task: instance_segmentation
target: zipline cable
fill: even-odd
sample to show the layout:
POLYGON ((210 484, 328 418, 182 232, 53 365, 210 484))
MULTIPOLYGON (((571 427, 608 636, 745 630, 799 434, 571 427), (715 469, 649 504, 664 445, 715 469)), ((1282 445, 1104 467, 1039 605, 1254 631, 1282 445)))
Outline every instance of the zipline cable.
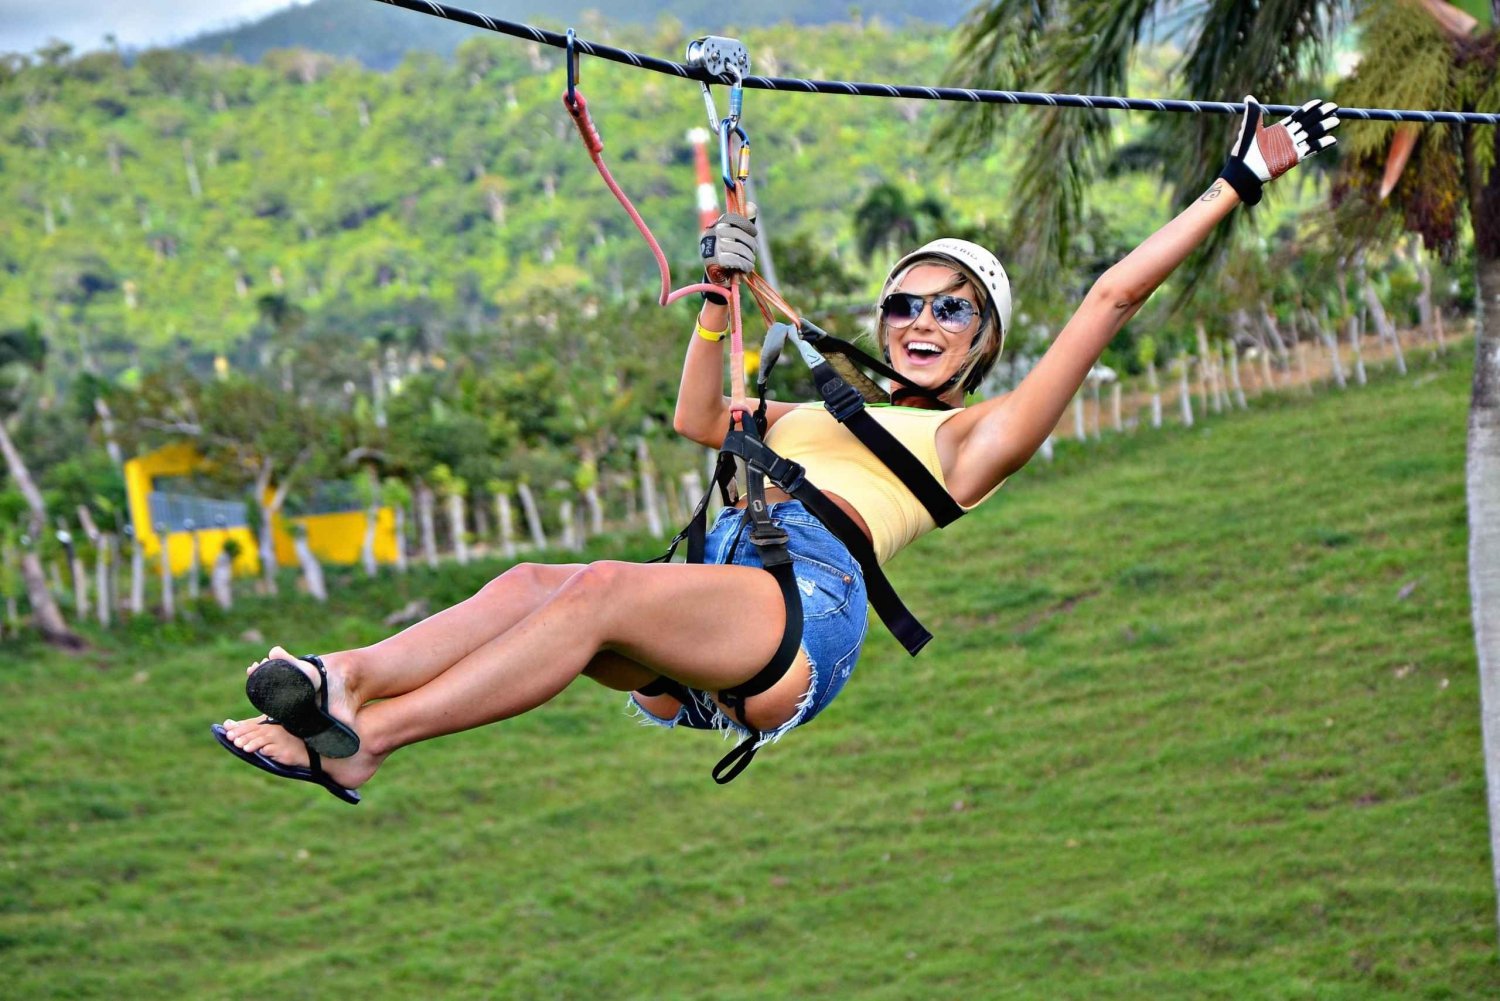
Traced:
MULTIPOLYGON (((746 76, 741 81, 743 87, 762 90, 994 104, 1160 112, 1244 115, 1245 103, 1059 94, 775 77, 746 76)), ((375 0, 382 3, 559 48, 567 48, 566 35, 429 0, 375 0)), ((1339 117, 1344 120, 1403 121, 1436 124, 1500 125, 1500 114, 1487 113, 1339 107, 1339 117)), ((664 74, 707 83, 728 83, 692 66, 576 38, 576 50, 596 57, 664 74)), ((1291 114, 1297 106, 1265 104, 1262 109, 1271 114, 1291 114)))

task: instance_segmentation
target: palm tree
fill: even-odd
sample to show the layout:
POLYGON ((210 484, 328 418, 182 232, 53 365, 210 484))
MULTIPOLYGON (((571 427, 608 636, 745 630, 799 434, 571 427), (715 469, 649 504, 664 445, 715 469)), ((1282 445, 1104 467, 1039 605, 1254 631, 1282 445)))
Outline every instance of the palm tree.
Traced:
POLYGON ((899 185, 884 181, 868 193, 855 212, 856 243, 861 257, 868 262, 880 251, 900 253, 925 241, 930 235, 947 227, 943 205, 929 194, 913 202, 899 185))
MULTIPOLYGON (((1214 0, 1188 5, 1145 0, 1083 0, 1067 4, 1026 0, 994 0, 975 9, 964 29, 968 48, 954 71, 960 85, 1077 93, 1123 93, 1136 47, 1158 27, 1185 41, 1178 80, 1185 96, 1232 99, 1247 93, 1274 99, 1308 97, 1331 63, 1332 40, 1355 19, 1361 26, 1361 64, 1335 95, 1345 104, 1500 112, 1493 55, 1500 38, 1500 0, 1467 0, 1461 9, 1442 0, 1384 3, 1337 0, 1267 3, 1214 0)), ((1495 128, 1407 127, 1384 123, 1347 129, 1345 182, 1355 197, 1369 192, 1369 210, 1400 212, 1405 227, 1451 251, 1466 210, 1474 237, 1479 303, 1468 441, 1467 487, 1470 535, 1470 588, 1480 673, 1495 879, 1500 892, 1500 307, 1500 131, 1495 128), (1408 156, 1418 169, 1400 171, 1408 156)), ((1021 120, 1026 140, 1015 201, 1033 259, 1055 263, 1066 260, 1070 238, 1079 228, 1085 184, 1099 170, 1108 147, 1110 121, 1106 115, 1051 107, 1022 116, 987 104, 976 113, 952 117, 940 137, 960 157, 988 143, 1005 120, 1021 120)), ((1182 202, 1204 189, 1224 158, 1226 122, 1216 116, 1164 116, 1157 127, 1172 137, 1164 174, 1180 180, 1175 193, 1182 202)))

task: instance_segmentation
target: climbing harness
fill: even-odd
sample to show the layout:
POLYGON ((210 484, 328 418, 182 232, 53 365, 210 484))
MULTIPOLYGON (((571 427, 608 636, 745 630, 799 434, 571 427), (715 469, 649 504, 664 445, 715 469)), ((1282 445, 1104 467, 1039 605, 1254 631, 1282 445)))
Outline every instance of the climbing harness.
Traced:
MULTIPOLYGON (((802 645, 803 613, 786 532, 771 518, 765 495, 768 481, 802 504, 834 534, 861 566, 870 603, 896 638, 914 656, 932 637, 902 602, 882 570, 873 546, 854 520, 806 478, 803 466, 777 454, 765 444, 768 379, 789 338, 809 367, 827 411, 897 476, 942 528, 964 513, 937 478, 867 411, 867 404, 891 398, 863 369, 899 381, 894 369, 801 317, 758 273, 730 272, 728 291, 730 315, 730 423, 708 488, 689 521, 654 562, 669 562, 685 541, 687 563, 704 563, 709 503, 717 490, 726 505, 735 504, 739 465, 743 465, 749 539, 781 592, 786 617, 779 646, 763 668, 746 682, 717 692, 718 700, 750 734, 715 766, 712 777, 721 785, 732 780, 750 764, 764 736, 744 715, 747 700, 770 689, 786 674, 802 645), (769 325, 756 382, 758 402, 752 411, 746 392, 740 288, 743 282, 769 325)), ((750 63, 744 47, 734 40, 710 36, 688 45, 688 60, 697 70, 730 83, 729 114, 720 119, 708 82, 703 83, 705 107, 719 140, 721 171, 728 211, 745 213, 744 185, 749 175, 749 137, 742 124, 742 83, 750 63)), ((567 34, 567 88, 563 100, 601 176, 654 252, 662 280, 659 302, 664 306, 696 290, 724 294, 724 286, 700 282, 673 291, 668 263, 652 233, 604 164, 602 141, 578 86, 577 40, 571 29, 567 34)), ((638 691, 644 695, 670 694, 686 703, 695 697, 680 681, 662 678, 638 691)), ((915 387, 909 391, 935 407, 948 408, 936 392, 915 387)))

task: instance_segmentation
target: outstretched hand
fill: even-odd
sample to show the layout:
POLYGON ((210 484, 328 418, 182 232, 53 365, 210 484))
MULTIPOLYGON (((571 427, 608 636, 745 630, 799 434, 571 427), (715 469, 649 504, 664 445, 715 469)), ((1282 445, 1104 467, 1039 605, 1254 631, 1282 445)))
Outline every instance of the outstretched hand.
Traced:
POLYGON ((1234 188, 1244 203, 1253 205, 1260 201, 1264 185, 1288 171, 1297 164, 1336 143, 1331 133, 1340 123, 1336 116, 1337 104, 1317 100, 1309 101, 1280 122, 1268 128, 1264 125, 1262 108, 1253 96, 1245 96, 1246 112, 1230 155, 1220 176, 1234 188))

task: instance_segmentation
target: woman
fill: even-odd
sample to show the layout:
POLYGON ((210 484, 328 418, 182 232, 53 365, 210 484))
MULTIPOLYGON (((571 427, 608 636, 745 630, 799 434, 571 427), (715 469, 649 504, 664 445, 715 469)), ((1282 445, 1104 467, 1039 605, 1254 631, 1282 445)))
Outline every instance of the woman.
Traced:
MULTIPOLYGON (((766 742, 813 718, 833 700, 854 667, 867 625, 866 593, 859 566, 846 547, 800 504, 771 489, 772 515, 787 533, 805 620, 797 656, 778 681, 727 712, 720 695, 756 676, 776 652, 787 613, 782 591, 744 539, 744 509, 726 508, 707 539, 706 564, 519 565, 489 583, 471 598, 372 646, 299 661, 279 647, 249 671, 248 693, 265 715, 213 727, 220 742, 239 757, 274 774, 318 783, 350 803, 393 751, 418 741, 502 720, 540 706, 582 674, 632 696, 640 715, 655 724, 737 728, 766 742)), ((1038 364, 1012 393, 965 408, 962 402, 996 360, 1010 319, 1009 282, 992 254, 964 241, 940 240, 897 263, 882 290, 877 340, 919 407, 878 408, 872 415, 920 459, 964 510, 987 498, 1040 447, 1109 341, 1173 271, 1241 201, 1256 203, 1263 185, 1333 142, 1334 105, 1312 101, 1272 128, 1263 127, 1259 105, 1247 97, 1247 111, 1223 173, 1199 199, 1100 277, 1038 364)), ((799 463, 872 543, 880 562, 935 526, 886 470, 872 468, 849 433, 815 405, 769 404, 767 445, 799 463)), ((723 442, 730 415, 722 390, 722 334, 729 322, 725 305, 705 300, 685 361, 674 427, 689 439, 713 447, 723 442)), ((726 219, 704 245, 711 276, 753 266, 753 225, 726 219)))

